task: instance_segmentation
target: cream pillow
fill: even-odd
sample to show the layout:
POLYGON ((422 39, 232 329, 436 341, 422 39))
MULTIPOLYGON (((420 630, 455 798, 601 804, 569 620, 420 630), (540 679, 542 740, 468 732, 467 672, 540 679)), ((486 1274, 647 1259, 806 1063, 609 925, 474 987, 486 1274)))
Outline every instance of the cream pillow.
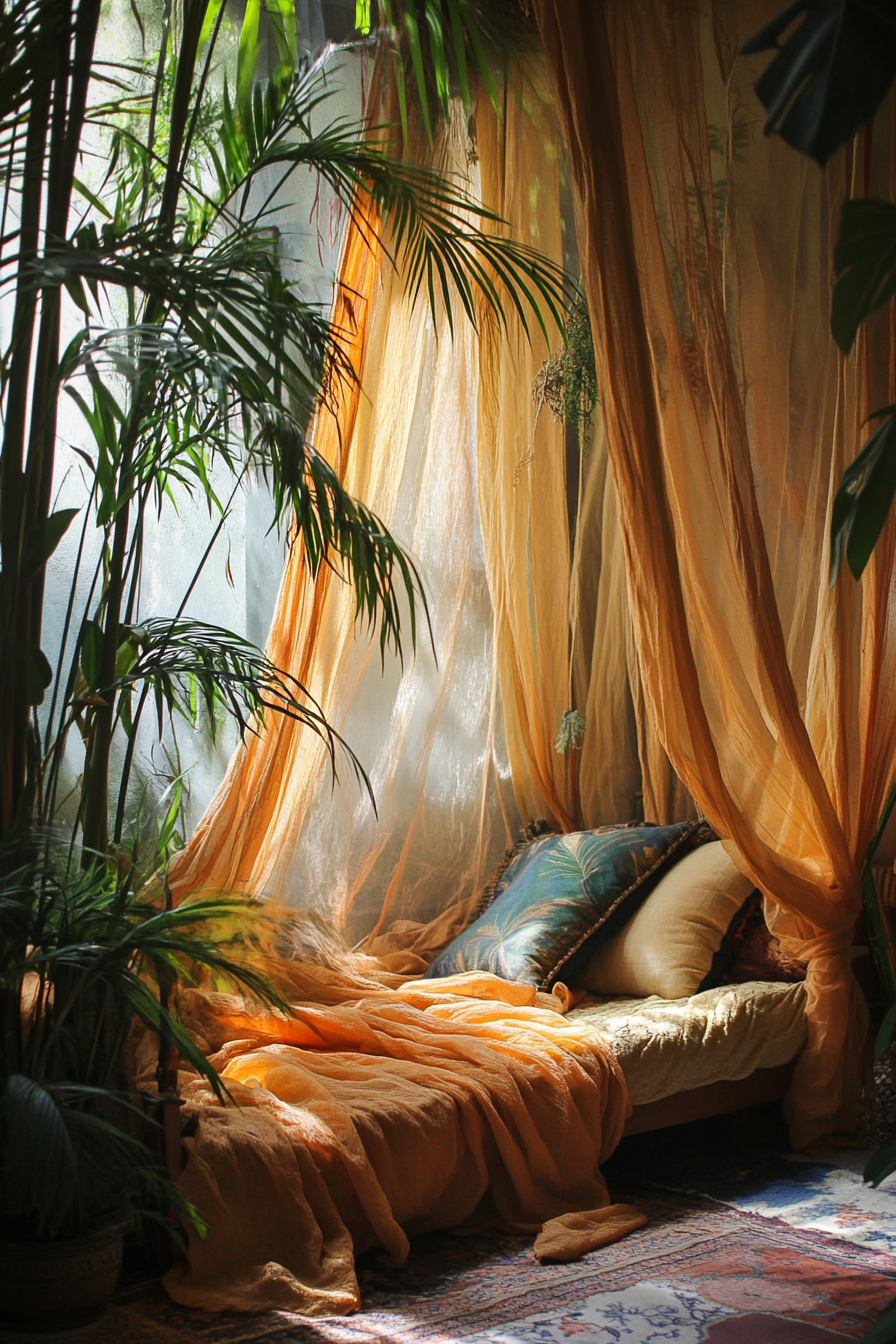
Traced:
POLYGON ((596 950, 575 985, 595 993, 643 997, 654 995, 669 999, 691 997, 705 978, 733 918, 754 888, 752 880, 740 873, 719 841, 706 844, 683 857, 663 878, 624 928, 596 950))

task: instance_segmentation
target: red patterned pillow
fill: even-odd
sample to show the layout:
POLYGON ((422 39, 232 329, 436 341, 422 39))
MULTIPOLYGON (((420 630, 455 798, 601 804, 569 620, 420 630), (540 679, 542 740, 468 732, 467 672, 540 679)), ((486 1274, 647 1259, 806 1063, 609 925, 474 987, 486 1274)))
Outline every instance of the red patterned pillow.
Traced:
POLYGON ((781 951, 779 940, 771 934, 765 922, 761 892, 755 890, 747 899, 734 918, 709 973, 701 985, 701 990, 750 981, 765 981, 795 983, 806 980, 807 962, 787 957, 781 951))

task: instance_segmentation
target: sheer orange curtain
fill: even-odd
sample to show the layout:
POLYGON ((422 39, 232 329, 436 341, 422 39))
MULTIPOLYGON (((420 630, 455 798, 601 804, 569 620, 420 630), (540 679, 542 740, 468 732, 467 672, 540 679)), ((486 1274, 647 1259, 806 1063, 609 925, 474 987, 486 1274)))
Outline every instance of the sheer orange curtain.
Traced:
MULTIPOLYGON (((177 897, 199 889, 269 893, 276 882, 279 857, 294 836, 295 822, 305 814, 326 762, 324 746, 292 720, 273 713, 260 733, 248 735, 233 756, 222 784, 195 831, 186 850, 175 857, 169 872, 169 884, 177 897)), ((353 615, 348 593, 327 566, 313 582, 300 544, 290 550, 266 649, 268 657, 310 689, 326 712, 332 715, 336 704, 327 674, 352 636, 353 615)), ((346 354, 359 369, 381 278, 382 254, 375 221, 368 219, 366 228, 350 230, 332 320, 343 331, 346 354)), ((356 491, 369 482, 370 463, 352 451, 366 407, 361 384, 345 384, 339 389, 334 413, 320 412, 314 434, 315 447, 356 491)))
POLYGON ((850 192, 889 191, 891 127, 880 119, 873 154, 859 162, 854 149, 841 152, 823 173, 762 132, 763 113, 751 89, 759 66, 735 55, 742 41, 777 8, 773 0, 719 0, 699 6, 679 0, 533 0, 571 153, 581 224, 580 250, 593 327, 609 450, 618 497, 638 664, 647 708, 678 775, 766 894, 769 922, 793 953, 808 958, 809 1044, 800 1060, 788 1103, 792 1140, 798 1148, 856 1122, 863 1009, 849 966, 849 946, 860 900, 857 870, 896 767, 896 608, 892 525, 862 585, 845 576, 829 592, 827 538, 831 503, 841 472, 862 441, 861 422, 872 406, 890 401, 881 372, 893 368, 891 333, 878 331, 883 346, 842 359, 828 333, 830 255, 841 203, 850 192))
MULTIPOLYGON (((369 771, 380 815, 340 762, 340 783, 332 787, 324 749, 313 734, 275 715, 237 750, 218 793, 168 877, 176 896, 201 889, 240 890, 269 895, 288 904, 325 911, 355 939, 398 918, 426 921, 454 902, 472 902, 519 826, 503 737, 497 667, 475 483, 479 340, 473 327, 458 314, 453 338, 443 315, 432 316, 423 300, 412 306, 384 251, 351 227, 345 245, 334 319, 351 333, 350 355, 361 384, 344 390, 334 415, 322 410, 314 426, 314 445, 338 468, 346 486, 380 516, 419 566, 428 595, 435 650, 430 649, 423 620, 417 655, 380 662, 377 642, 355 626, 353 591, 325 569, 312 583, 300 547, 289 553, 267 647, 269 657, 305 683, 369 771)), ((433 149, 417 134, 407 154, 436 164, 476 186, 477 165, 464 117, 457 117, 433 149)), ((375 120, 395 123, 395 110, 384 104, 375 120)))
MULTIPOLYGON (((492 602, 506 736, 516 799, 523 818, 544 817, 557 829, 574 830, 646 815, 661 820, 681 819, 693 808, 642 716, 637 667, 634 663, 622 541, 600 407, 581 462, 581 492, 574 472, 567 476, 566 429, 535 396, 532 385, 547 355, 561 347, 561 333, 552 330, 550 347, 535 331, 531 344, 513 317, 504 332, 485 314, 480 318, 478 488, 492 602), (586 726, 580 749, 559 755, 554 746, 564 710, 573 706, 585 714, 586 726), (652 764, 653 787, 645 793, 638 745, 652 764)), ((557 111, 542 60, 533 60, 509 76, 505 114, 500 120, 482 103, 477 117, 482 199, 510 225, 511 231, 559 263, 564 260, 561 169, 557 111)))
MULTIPOLYGON (((570 561, 564 428, 544 406, 539 414, 532 392, 533 380, 551 350, 533 322, 530 341, 513 313, 501 330, 493 315, 482 311, 479 320, 478 494, 492 605, 505 728, 515 796, 523 818, 543 817, 557 830, 575 829, 573 790, 566 759, 554 751, 554 741, 567 701, 569 670, 569 591, 570 561)), ((562 249, 557 125, 544 68, 533 64, 510 75, 503 119, 499 119, 483 96, 476 121, 482 200, 506 221, 511 233, 559 263, 562 249)), ((560 344, 561 334, 552 329, 554 348, 560 344)))
MULTIPOLYGON (((350 229, 343 258, 335 318, 351 335, 350 355, 362 385, 345 389, 335 414, 319 414, 314 443, 337 466, 345 483, 384 519, 419 564, 430 600, 438 663, 424 645, 407 667, 389 659, 381 672, 375 645, 355 630, 350 591, 325 569, 313 585, 299 547, 289 554, 267 652, 308 686, 369 769, 380 811, 377 818, 350 778, 332 789, 323 748, 313 735, 276 716, 235 753, 225 780, 169 878, 177 895, 200 889, 246 890, 328 912, 354 936, 382 932, 395 920, 427 921, 458 902, 461 922, 522 819, 546 818, 558 830, 632 819, 642 811, 640 751, 653 766, 648 814, 663 820, 685 815, 688 804, 646 719, 632 647, 622 542, 600 415, 584 458, 580 518, 572 547, 564 428, 533 397, 533 380, 548 355, 562 343, 557 329, 546 343, 533 320, 530 341, 510 304, 505 327, 481 311, 477 330, 460 320, 453 336, 420 305, 413 309, 382 250, 350 229), (553 743, 568 704, 573 656, 572 701, 587 714, 582 751, 559 755, 553 743)), ((410 152, 434 156, 504 218, 511 233, 561 263, 563 246, 557 115, 543 61, 533 60, 509 78, 503 117, 480 98, 473 141, 461 110, 434 150, 419 137, 410 152)))

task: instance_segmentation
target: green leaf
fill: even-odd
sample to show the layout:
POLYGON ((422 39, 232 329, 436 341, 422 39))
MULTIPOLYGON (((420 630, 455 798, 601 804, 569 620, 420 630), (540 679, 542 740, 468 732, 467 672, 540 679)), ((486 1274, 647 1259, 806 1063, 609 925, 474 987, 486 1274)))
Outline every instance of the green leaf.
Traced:
POLYGON ((883 1147, 873 1154, 866 1165, 863 1174, 863 1179, 876 1186, 896 1170, 896 1144, 890 1144, 883 1147))
POLYGON ((64 285, 74 304, 89 317, 90 309, 81 279, 76 274, 68 273, 63 280, 64 285))
POLYGON ((415 16, 412 12, 413 0, 404 9, 403 20, 411 57, 424 124, 428 140, 432 142, 432 126, 429 111, 423 55, 418 24, 415 16))
POLYGON ((360 32, 362 36, 367 36, 371 28, 371 0, 356 0, 355 15, 355 29, 360 32))
POLYGON ((42 704, 45 696, 45 692, 52 682, 53 674, 52 668, 46 656, 38 646, 31 644, 27 650, 28 703, 33 706, 42 704))
POLYGON ((465 47, 463 22, 458 0, 447 0, 451 24, 453 48, 461 94, 465 109, 469 114, 472 104, 469 82, 465 47))
POLYGON ((450 114, 450 100, 451 70, 447 59, 441 0, 423 0, 429 36, 429 48, 438 97, 442 107, 443 114, 447 121, 450 114))
POLYGON ((876 413, 872 418, 885 417, 879 427, 863 447, 844 475, 833 505, 831 527, 831 561, 830 582, 835 582, 844 553, 854 578, 860 579, 886 522, 896 489, 896 406, 876 413))
POLYGON ((409 125, 407 105, 407 96, 405 86, 405 76, 403 66, 399 52, 395 50, 392 54, 393 68, 393 75, 395 79, 399 106, 399 114, 403 137, 407 141, 409 130, 409 125))
POLYGON ((1 1103, 5 1119, 6 1143, 3 1158, 3 1180, 6 1208, 14 1217, 31 1218, 35 1221, 38 1235, 54 1235, 73 1208, 78 1194, 78 1165, 76 1152, 59 1108, 50 1094, 40 1083, 20 1074, 13 1074, 9 1077, 1 1103))
POLYGON ((258 59, 260 50, 259 37, 259 27, 261 0, 247 0, 245 13, 240 32, 238 47, 236 104, 242 123, 244 132, 249 140, 254 154, 256 148, 252 140, 252 96, 258 59))
POLYGON ((159 830, 156 845, 157 852, 164 861, 170 857, 170 851, 177 838, 177 825, 181 810, 183 798, 183 781, 182 776, 178 776, 171 785, 172 799, 159 830))
POLYGON ((100 674, 103 645, 103 630, 101 624, 95 620, 85 620, 82 627, 82 640, 80 664, 83 675, 89 689, 95 691, 99 689, 100 674))
POLYGON ((891 1044, 896 1030, 896 1004, 892 1004, 884 1017, 876 1037, 874 1054, 876 1060, 880 1060, 891 1044))
POLYGON ((289 77, 295 68, 297 45, 296 15, 293 0, 266 0, 266 11, 269 23, 274 36, 280 62, 281 76, 289 77))
POLYGON ((104 203, 77 177, 72 177, 73 185, 80 195, 100 213, 107 219, 112 219, 112 215, 104 203))
POLYGON ((896 292, 896 203, 875 199, 856 199, 844 202, 839 234, 834 253, 834 285, 832 301, 831 326, 834 337, 845 353, 850 351, 860 324, 896 292))
POLYGON ((140 648, 138 637, 134 631, 127 630, 123 639, 118 648, 115 667, 115 675, 116 679, 124 677, 133 667, 139 658, 140 648))
POLYGON ((743 55, 774 49, 777 54, 755 84, 755 91, 768 113, 765 134, 776 133, 797 150, 823 164, 870 120, 885 96, 896 72, 896 13, 891 0, 795 0, 762 27, 740 48, 743 55), (796 19, 803 15, 801 25, 785 36, 796 19))
POLYGON ((869 1330, 862 1336, 862 1344, 894 1344, 896 1340, 896 1298, 894 1298, 883 1310, 869 1330))
POLYGON ((73 520, 81 510, 76 508, 56 510, 38 526, 29 528, 25 539, 23 555, 23 572, 26 577, 33 575, 45 566, 73 520))
POLYGON ((201 53, 206 43, 210 38, 224 0, 209 0, 201 29, 197 50, 201 53))

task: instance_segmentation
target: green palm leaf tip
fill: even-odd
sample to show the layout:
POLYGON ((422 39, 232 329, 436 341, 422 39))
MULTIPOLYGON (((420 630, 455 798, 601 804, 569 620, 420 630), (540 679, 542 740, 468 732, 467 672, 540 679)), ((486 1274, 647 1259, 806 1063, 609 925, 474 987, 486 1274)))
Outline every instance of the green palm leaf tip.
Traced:
POLYGON ((563 714, 555 743, 555 751, 559 754, 564 754, 572 749, 576 750, 580 749, 586 725, 585 716, 573 708, 569 708, 563 714))

